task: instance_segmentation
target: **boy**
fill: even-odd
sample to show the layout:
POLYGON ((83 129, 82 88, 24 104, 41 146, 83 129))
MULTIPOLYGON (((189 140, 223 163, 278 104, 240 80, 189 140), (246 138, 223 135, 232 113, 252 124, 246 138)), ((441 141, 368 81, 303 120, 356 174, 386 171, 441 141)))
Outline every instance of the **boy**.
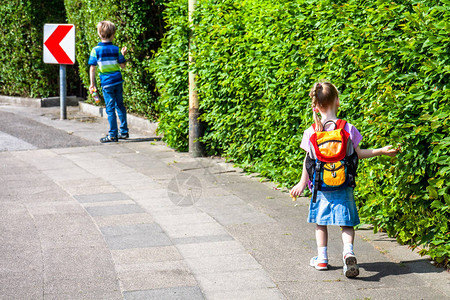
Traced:
POLYGON ((126 61, 124 57, 127 51, 127 47, 123 47, 119 52, 119 48, 112 43, 116 29, 115 25, 109 21, 100 21, 97 26, 97 30, 101 41, 91 52, 88 63, 90 66, 90 91, 95 90, 95 79, 96 67, 98 64, 101 85, 106 106, 106 112, 108 117, 108 121, 110 126, 109 135, 99 140, 103 143, 112 142, 116 142, 120 139, 125 139, 129 137, 126 113, 126 109, 123 103, 123 81, 120 69, 125 67, 126 61), (115 110, 117 107, 117 113, 121 123, 120 128, 120 132, 118 132, 115 110))

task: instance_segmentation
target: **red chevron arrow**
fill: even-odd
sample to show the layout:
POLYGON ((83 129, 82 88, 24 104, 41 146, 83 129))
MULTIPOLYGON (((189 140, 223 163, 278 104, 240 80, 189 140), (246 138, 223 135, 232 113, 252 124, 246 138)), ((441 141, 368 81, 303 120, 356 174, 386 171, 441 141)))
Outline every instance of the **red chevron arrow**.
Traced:
POLYGON ((73 27, 72 25, 59 25, 55 30, 45 42, 44 44, 55 58, 59 64, 73 64, 74 62, 70 59, 66 53, 62 48, 60 44, 67 34, 73 27))

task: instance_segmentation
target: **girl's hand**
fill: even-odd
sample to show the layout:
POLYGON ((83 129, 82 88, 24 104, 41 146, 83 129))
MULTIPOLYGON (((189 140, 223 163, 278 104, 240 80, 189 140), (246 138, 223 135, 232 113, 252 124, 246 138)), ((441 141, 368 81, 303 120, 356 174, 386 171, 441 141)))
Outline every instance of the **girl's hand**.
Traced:
POLYGON ((122 47, 121 52, 123 56, 125 56, 127 52, 127 47, 125 46, 126 47, 122 47))
POLYGON ((394 146, 390 145, 388 146, 386 146, 380 149, 382 154, 385 155, 392 157, 396 155, 399 151, 400 148, 391 148, 394 146))
POLYGON ((294 197, 298 197, 302 195, 306 187, 306 185, 303 185, 299 183, 300 184, 295 185, 290 191, 290 195, 294 197))

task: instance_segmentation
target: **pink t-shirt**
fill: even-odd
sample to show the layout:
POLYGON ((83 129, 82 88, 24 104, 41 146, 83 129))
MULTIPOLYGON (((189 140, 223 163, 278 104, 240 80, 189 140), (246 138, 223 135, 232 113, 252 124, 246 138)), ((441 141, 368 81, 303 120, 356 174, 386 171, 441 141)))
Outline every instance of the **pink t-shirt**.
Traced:
MULTIPOLYGON (((360 133, 357 129, 357 128, 347 122, 344 128, 349 134, 355 149, 357 148, 362 139, 362 137, 360 133)), ((314 132, 314 130, 312 126, 311 126, 306 130, 304 131, 302 141, 300 147, 303 149, 307 152, 309 152, 310 148, 310 144, 309 146, 311 136, 314 132)), ((325 130, 333 130, 335 126, 330 126, 325 130)))

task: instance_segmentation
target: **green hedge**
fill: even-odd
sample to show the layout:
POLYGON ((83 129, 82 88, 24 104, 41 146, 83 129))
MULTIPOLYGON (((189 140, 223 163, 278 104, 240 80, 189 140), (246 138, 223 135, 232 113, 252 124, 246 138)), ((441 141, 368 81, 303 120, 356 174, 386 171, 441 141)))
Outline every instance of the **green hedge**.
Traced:
MULTIPOLYGON (((65 13, 63 0, 44 0, 40 1, 26 0, 3 0, 0 6, 0 94, 5 95, 32 97, 43 97, 59 95, 59 86, 58 84, 59 72, 58 66, 45 64, 43 62, 43 27, 45 23, 65 23, 65 13)), ((68 70, 68 77, 72 74, 68 70)))
MULTIPOLYGON (((219 1, 200 0, 195 21, 195 69, 198 74, 198 89, 206 130, 204 141, 209 152, 226 156, 251 171, 256 171, 287 186, 291 186, 299 180, 304 153, 299 147, 303 131, 313 122, 308 91, 318 79, 327 79, 333 82, 341 92, 340 117, 348 120, 358 128, 364 137, 362 147, 375 147, 400 143, 403 151, 395 158, 380 157, 362 161, 359 171, 357 197, 362 219, 412 247, 425 246, 423 251, 439 262, 446 264, 450 253, 449 214, 450 200, 450 139, 449 135, 450 25, 449 1, 353 0, 346 1, 232 0, 219 1)), ((187 63, 187 10, 185 1, 171 1, 165 13, 169 31, 152 65, 160 94, 161 118, 160 128, 164 131, 166 141, 175 148, 186 150, 188 126, 186 67, 187 63)))
POLYGON ((124 1, 116 0, 93 1, 89 0, 65 0, 68 21, 77 27, 76 38, 77 42, 76 49, 76 54, 81 79, 85 87, 89 88, 89 67, 87 63, 90 52, 100 41, 97 32, 96 26, 99 21, 106 20, 112 21, 117 27, 114 43, 120 47, 127 46, 128 50, 127 57, 127 67, 122 71, 125 82, 124 87, 124 101, 128 110, 145 116, 151 119, 156 119, 155 103, 156 99, 155 84, 152 74, 148 70, 148 66, 151 61, 152 53, 158 49, 163 32, 162 9, 161 1, 129 0, 124 1))
POLYGON ((158 104, 159 120, 158 131, 166 133, 163 139, 171 146, 181 151, 188 151, 188 128, 189 124, 188 115, 189 104, 188 87, 188 44, 189 28, 187 18, 187 5, 186 1, 172 1, 165 4, 164 19, 167 31, 162 41, 162 44, 155 56, 148 70, 153 73, 156 80, 156 86, 159 93, 158 104))

